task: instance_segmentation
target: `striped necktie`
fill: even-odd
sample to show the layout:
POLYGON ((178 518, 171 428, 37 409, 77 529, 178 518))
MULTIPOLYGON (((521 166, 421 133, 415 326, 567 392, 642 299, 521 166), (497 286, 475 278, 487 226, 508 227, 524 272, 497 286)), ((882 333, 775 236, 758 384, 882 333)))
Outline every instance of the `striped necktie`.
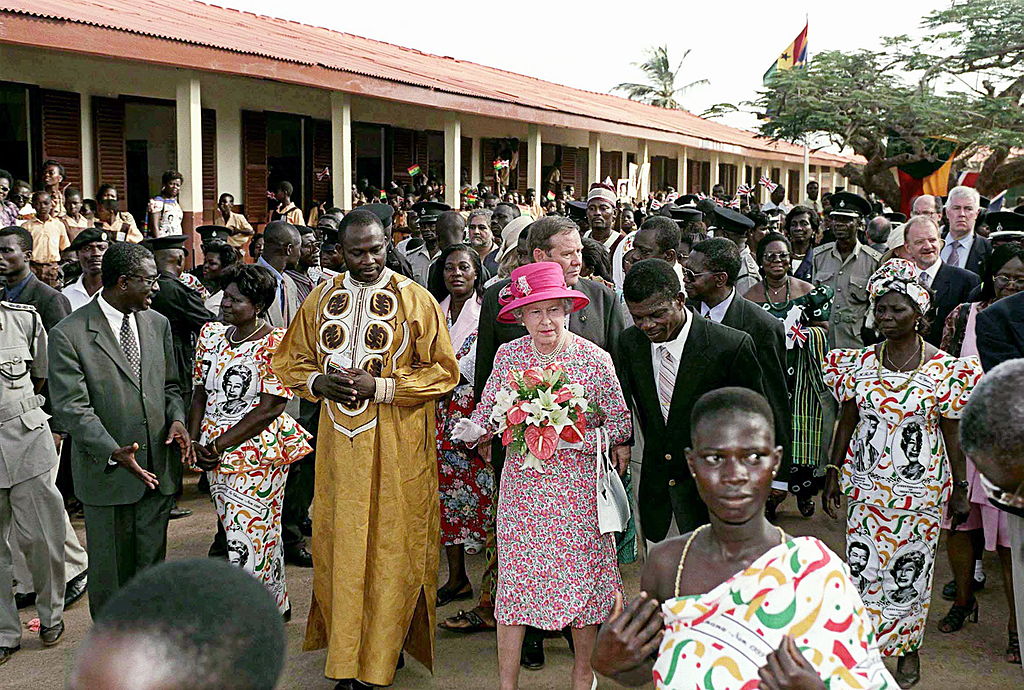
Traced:
POLYGON ((660 360, 657 385, 659 400, 664 420, 667 422, 669 415, 672 397, 674 390, 675 380, 676 374, 674 366, 674 359, 667 346, 659 346, 658 351, 660 360))

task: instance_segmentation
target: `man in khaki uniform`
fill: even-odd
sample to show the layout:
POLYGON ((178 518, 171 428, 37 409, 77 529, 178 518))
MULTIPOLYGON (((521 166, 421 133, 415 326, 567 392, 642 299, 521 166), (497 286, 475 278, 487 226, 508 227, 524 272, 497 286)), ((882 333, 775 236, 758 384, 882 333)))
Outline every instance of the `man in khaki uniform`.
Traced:
POLYGON ((63 500, 54 483, 52 470, 59 460, 43 407, 43 397, 37 393, 47 372, 47 340, 41 319, 32 306, 2 301, 0 305, 0 582, 7 583, 0 595, 0 664, 6 662, 20 647, 22 632, 13 592, 9 587, 13 577, 12 557, 7 536, 15 532, 24 551, 37 595, 36 603, 40 621, 40 637, 45 646, 56 644, 64 631, 63 615, 65 580, 64 548, 65 518, 63 500))
POLYGON ((881 257, 875 250, 859 242, 858 235, 864 224, 864 219, 872 212, 868 200, 849 192, 839 192, 832 196, 829 216, 836 240, 814 249, 812 282, 816 285, 829 285, 835 294, 829 321, 828 343, 830 348, 864 348, 862 332, 869 305, 867 286, 869 279, 877 268, 881 257))

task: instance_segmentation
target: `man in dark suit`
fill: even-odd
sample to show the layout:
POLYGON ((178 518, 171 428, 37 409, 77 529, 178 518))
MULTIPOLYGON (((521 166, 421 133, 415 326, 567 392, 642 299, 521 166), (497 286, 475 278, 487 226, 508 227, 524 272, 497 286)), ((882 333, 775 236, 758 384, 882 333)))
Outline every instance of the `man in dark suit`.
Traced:
POLYGON ((151 252, 138 244, 116 243, 107 250, 102 263, 103 288, 97 298, 62 321, 51 333, 49 356, 50 386, 55 416, 61 428, 69 431, 72 443, 72 466, 77 493, 85 508, 85 522, 90 554, 89 607, 94 617, 113 593, 139 571, 165 558, 167 523, 174 495, 181 481, 181 461, 172 448, 176 444, 186 460, 191 458, 191 445, 184 425, 185 413, 174 357, 170 324, 165 317, 149 309, 159 276, 151 252))
POLYGON ((625 278, 624 295, 635 325, 623 332, 617 346, 625 397, 634 410, 644 435, 644 448, 638 502, 645 538, 659 542, 666 537, 674 515, 680 534, 707 522, 709 516, 686 464, 685 451, 690 445, 690 413, 695 402, 705 393, 725 386, 741 386, 763 394, 762 373, 751 337, 747 334, 700 317, 686 308, 686 296, 672 267, 662 259, 648 259, 635 264, 625 278))
POLYGON ((1005 361, 1024 357, 1024 292, 1000 300, 978 313, 976 327, 978 351, 984 369, 988 371, 1005 361))
POLYGON ((4 253, 6 267, 3 272, 3 285, 0 289, 0 300, 22 304, 29 304, 35 307, 47 332, 57 323, 71 312, 69 301, 63 294, 38 279, 30 270, 30 263, 33 247, 32 235, 26 230, 16 226, 0 229, 0 252, 4 253))
POLYGON ((905 226, 905 247, 920 272, 919 281, 934 292, 931 311, 928 317, 931 321, 924 339, 936 347, 940 344, 946 318, 955 307, 968 301, 972 292, 980 283, 980 278, 974 273, 945 263, 939 258, 942 242, 937 225, 927 216, 915 216, 905 226))
MULTIPOLYGON (((551 261, 562 265, 567 286, 585 293, 591 301, 586 307, 570 316, 569 330, 608 351, 614 358, 616 341, 625 327, 621 306, 614 291, 594 281, 579 278, 582 265, 582 242, 578 226, 570 219, 560 216, 547 216, 530 225, 528 239, 530 254, 534 262, 551 261)), ((501 345, 528 334, 522 325, 497 323, 501 295, 506 292, 510 281, 506 279, 493 284, 484 294, 480 314, 474 380, 474 394, 478 400, 491 373, 497 350, 501 345)), ((523 665, 534 670, 544 665, 543 636, 531 627, 527 632, 521 655, 523 665)), ((631 455, 629 446, 619 446, 612 449, 613 458, 624 473, 631 455)), ((491 460, 499 477, 505 454, 500 441, 496 439, 492 445, 491 460)), ((481 602, 470 614, 479 618, 480 614, 493 616, 493 604, 488 602, 489 592, 482 592, 481 602)), ((465 629, 463 622, 447 619, 441 627, 465 629)), ((474 623, 474 630, 486 628, 474 623)), ((487 568, 496 567, 496 562, 491 562, 487 568)))
POLYGON ((950 190, 945 202, 945 210, 949 228, 944 238, 945 243, 940 253, 940 257, 944 264, 967 270, 978 276, 983 274, 992 249, 990 240, 975 233, 977 224, 981 212, 981 198, 974 188, 959 185, 950 190))
POLYGON ((683 272, 686 290, 695 311, 710 320, 746 333, 751 337, 762 373, 764 393, 773 410, 776 440, 784 450, 784 459, 774 486, 775 490, 784 491, 791 457, 792 417, 785 375, 786 357, 785 333, 781 321, 773 317, 762 308, 741 296, 735 286, 735 278, 739 272, 741 263, 739 249, 735 243, 723 237, 707 239, 693 246, 683 272))

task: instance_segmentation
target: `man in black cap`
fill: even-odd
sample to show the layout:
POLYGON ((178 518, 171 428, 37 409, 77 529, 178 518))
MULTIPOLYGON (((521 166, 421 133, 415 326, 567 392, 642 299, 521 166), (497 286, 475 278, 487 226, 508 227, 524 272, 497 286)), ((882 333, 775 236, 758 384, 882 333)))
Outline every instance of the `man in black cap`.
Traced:
MULTIPOLYGON (((201 236, 201 248, 204 255, 211 244, 228 244, 231 237, 231 231, 226 227, 215 225, 203 225, 196 228, 195 232, 201 236)), ((203 286, 205 290, 215 292, 217 288, 210 284, 205 272, 205 263, 200 263, 182 275, 193 275, 203 286)), ((210 294, 204 294, 202 298, 207 299, 210 294)), ((188 281, 186 284, 193 287, 188 281)))
POLYGON ((1015 242, 1019 244, 1024 243, 1024 213, 1004 211, 988 213, 986 219, 991 232, 988 238, 991 242, 993 251, 996 247, 1015 242))
MULTIPOLYGON (((394 211, 392 205, 380 203, 372 203, 360 207, 360 209, 369 211, 378 217, 384 227, 387 244, 387 252, 385 260, 386 267, 393 271, 414 279, 414 271, 404 255, 403 255, 394 248, 392 223, 394 211)), ((418 212, 420 219, 420 227, 423 228, 424 220, 422 213, 418 212)))
POLYGON ((877 268, 881 257, 877 251, 860 243, 858 236, 864 225, 864 220, 872 211, 867 199, 846 191, 832 194, 829 215, 835 240, 814 249, 812 282, 816 285, 827 285, 834 290, 834 299, 829 322, 829 348, 864 348, 862 331, 869 306, 867 287, 868 280, 877 268))
POLYGON ((63 288, 62 293, 68 300, 72 312, 88 303, 102 287, 102 277, 101 273, 102 259, 110 244, 111 236, 107 231, 97 228, 87 228, 78 234, 69 246, 69 250, 74 251, 82 273, 77 280, 63 288))
POLYGON ((740 264, 739 272, 734 282, 735 290, 740 296, 745 295, 747 291, 759 282, 761 278, 758 265, 748 246, 748 238, 755 225, 751 219, 732 209, 720 206, 716 206, 714 210, 714 216, 711 222, 715 237, 723 237, 733 241, 739 250, 740 264))
POLYGON ((317 224, 317 229, 320 234, 322 243, 320 255, 321 267, 326 271, 341 273, 346 270, 345 263, 339 236, 339 220, 336 216, 328 214, 320 217, 317 224))

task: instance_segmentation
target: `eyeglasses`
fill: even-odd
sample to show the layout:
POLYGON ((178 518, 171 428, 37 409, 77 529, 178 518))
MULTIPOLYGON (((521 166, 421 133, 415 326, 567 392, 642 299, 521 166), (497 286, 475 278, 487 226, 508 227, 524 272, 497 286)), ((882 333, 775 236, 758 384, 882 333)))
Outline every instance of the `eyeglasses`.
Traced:
POLYGON ((687 268, 683 268, 682 272, 684 279, 689 280, 693 280, 701 276, 710 274, 716 271, 707 271, 696 273, 691 270, 687 268))
POLYGON ((10 187, 8 186, 0 186, 0 192, 6 192, 10 191, 10 187))
POLYGON ((1024 278, 1010 278, 1002 275, 998 275, 993 278, 993 283, 1001 288, 1011 287, 1024 289, 1024 278))
POLYGON ((765 261, 771 262, 776 261, 787 261, 790 257, 789 253, 782 252, 780 253, 766 253, 764 256, 765 261))
POLYGON ((152 288, 158 281, 159 275, 151 277, 135 274, 130 274, 130 277, 138 278, 143 284, 150 288, 152 288))
POLYGON ((979 473, 982 483, 983 488, 990 502, 996 507, 1019 517, 1024 518, 1024 482, 1012 493, 1002 491, 1001 489, 990 482, 983 474, 979 473))

